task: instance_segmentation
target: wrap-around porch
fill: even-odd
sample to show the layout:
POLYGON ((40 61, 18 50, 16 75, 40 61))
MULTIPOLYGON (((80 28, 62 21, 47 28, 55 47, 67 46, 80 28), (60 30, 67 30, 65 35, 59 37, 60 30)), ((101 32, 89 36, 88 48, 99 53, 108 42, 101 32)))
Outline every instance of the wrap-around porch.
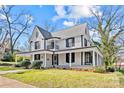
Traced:
POLYGON ((65 67, 63 68, 68 67, 77 67, 92 66, 99 66, 103 65, 102 59, 102 55, 96 47, 91 47, 93 48, 87 48, 83 49, 85 48, 74 49, 62 50, 54 52, 56 51, 50 51, 46 50, 46 51, 44 50, 40 51, 40 50, 36 52, 36 51, 24 53, 17 54, 17 56, 30 56, 31 58, 31 62, 38 60, 42 61, 43 63, 43 67, 65 67))

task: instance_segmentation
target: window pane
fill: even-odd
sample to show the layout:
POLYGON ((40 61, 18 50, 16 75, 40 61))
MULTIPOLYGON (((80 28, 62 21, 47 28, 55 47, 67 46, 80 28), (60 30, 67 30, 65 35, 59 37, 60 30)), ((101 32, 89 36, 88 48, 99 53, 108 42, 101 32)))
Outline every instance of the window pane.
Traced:
POLYGON ((66 47, 69 47, 69 43, 67 38, 66 41, 66 47))
POLYGON ((35 43, 35 49, 40 49, 40 42, 38 41, 36 42, 35 43))
POLYGON ((34 56, 34 60, 40 60, 40 54, 35 54, 34 56))
POLYGON ((74 63, 75 61, 75 53, 71 53, 71 62, 74 63))
POLYGON ((85 46, 87 46, 87 41, 88 40, 84 39, 85 46))
POLYGON ((66 53, 66 63, 69 63, 69 53, 66 53))
POLYGON ((75 45, 74 42, 75 44, 74 38, 70 38, 66 39, 66 47, 71 47, 75 45))

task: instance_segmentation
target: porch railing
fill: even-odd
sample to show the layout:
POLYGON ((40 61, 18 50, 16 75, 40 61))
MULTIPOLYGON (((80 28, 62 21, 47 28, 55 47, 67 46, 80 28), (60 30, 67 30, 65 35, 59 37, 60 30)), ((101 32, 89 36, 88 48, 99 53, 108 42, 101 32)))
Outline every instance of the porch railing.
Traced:
POLYGON ((58 50, 59 48, 59 46, 57 45, 53 46, 51 45, 47 45, 47 49, 53 49, 58 50))

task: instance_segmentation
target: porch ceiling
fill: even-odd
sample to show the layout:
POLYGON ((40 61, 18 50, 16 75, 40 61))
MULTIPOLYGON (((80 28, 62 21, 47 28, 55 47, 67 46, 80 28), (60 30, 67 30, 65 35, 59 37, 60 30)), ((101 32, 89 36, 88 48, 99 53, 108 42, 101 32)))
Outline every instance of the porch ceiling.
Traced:
POLYGON ((22 52, 15 54, 18 56, 29 56, 33 54, 46 54, 44 53, 49 54, 53 54, 53 52, 48 50, 39 50, 35 51, 31 51, 27 52, 22 52))
POLYGON ((91 47, 87 47, 81 48, 75 48, 62 50, 56 51, 55 54, 59 54, 73 52, 85 52, 94 51, 98 53, 99 54, 101 55, 99 56, 103 56, 100 50, 95 46, 91 47))

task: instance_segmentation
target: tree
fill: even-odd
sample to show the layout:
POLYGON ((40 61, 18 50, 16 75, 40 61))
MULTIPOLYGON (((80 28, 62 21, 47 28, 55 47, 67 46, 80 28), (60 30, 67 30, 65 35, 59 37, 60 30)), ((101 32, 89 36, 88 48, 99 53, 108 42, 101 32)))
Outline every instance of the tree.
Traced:
POLYGON ((24 44, 20 46, 20 42, 18 42, 16 46, 17 50, 25 52, 27 51, 31 51, 30 50, 31 47, 29 42, 27 41, 23 43, 24 44))
POLYGON ((57 25, 55 24, 51 24, 47 21, 45 21, 43 25, 44 25, 44 29, 49 32, 55 31, 57 27, 57 25))
POLYGON ((118 40, 119 42, 119 37, 123 35, 124 29, 124 15, 123 11, 124 7, 122 6, 106 6, 108 7, 104 7, 102 12, 98 11, 93 11, 95 10, 91 9, 90 10, 92 14, 93 16, 94 14, 94 18, 90 19, 90 22, 88 22, 89 28, 97 32, 98 36, 99 36, 99 40, 95 41, 93 40, 95 43, 101 50, 103 54, 105 66, 106 70, 108 67, 108 66, 112 66, 116 61, 116 54, 120 46, 118 45, 117 44, 118 40))
POLYGON ((13 12, 13 9, 17 6, 3 6, 3 4, 0 8, 0 16, 1 14, 0 22, 0 26, 1 26, 3 31, 6 32, 6 35, 4 35, 5 37, 3 38, 7 39, 5 38, 9 38, 9 40, 11 52, 13 55, 15 45, 18 40, 22 35, 23 34, 28 34, 27 32, 31 25, 32 19, 33 19, 31 15, 30 14, 23 11, 19 12, 15 13, 17 12, 13 12))

